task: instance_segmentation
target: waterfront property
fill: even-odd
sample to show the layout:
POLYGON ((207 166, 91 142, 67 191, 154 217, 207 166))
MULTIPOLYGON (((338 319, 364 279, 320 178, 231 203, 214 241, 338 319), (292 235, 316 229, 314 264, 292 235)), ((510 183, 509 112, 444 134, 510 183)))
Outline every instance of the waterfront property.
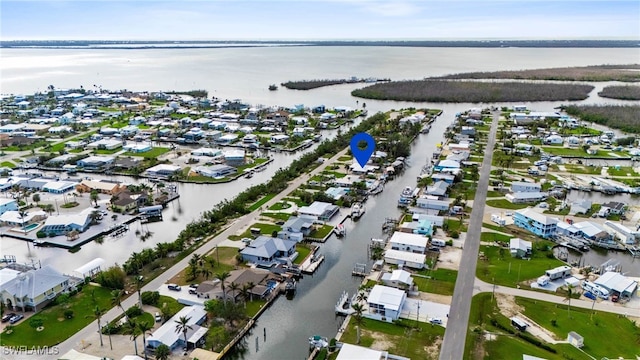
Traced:
POLYGON ((11 280, 4 282, 0 287, 0 295, 2 303, 10 310, 32 311, 37 312, 43 308, 59 294, 68 291, 70 287, 75 284, 74 280, 68 276, 67 277, 48 265, 38 269, 33 269, 23 272, 16 272, 10 269, 1 269, 3 279, 7 275, 12 276, 11 280))
POLYGON ((201 340, 205 336, 208 329, 204 327, 200 326, 206 319, 206 312, 203 306, 196 305, 184 307, 169 320, 151 334, 147 339, 147 345, 154 349, 163 344, 167 346, 172 350, 182 347, 189 349, 195 347, 200 344, 201 340), (187 331, 187 343, 185 343, 183 332, 176 332, 176 321, 183 317, 187 319, 188 330, 187 331))
POLYGON ((631 298, 635 293, 638 286, 638 282, 621 274, 616 272, 608 271, 595 280, 594 283, 608 290, 610 294, 614 294, 619 295, 620 298, 631 298))
POLYGON ((315 219, 307 216, 301 216, 297 217, 290 217, 282 226, 283 230, 278 233, 278 237, 282 239, 292 240, 298 242, 302 241, 305 237, 309 235, 313 229, 313 223, 315 219))
POLYGON ((387 286, 405 290, 411 289, 413 286, 413 279, 410 273, 404 270, 393 270, 391 273, 387 272, 382 275, 381 280, 384 285, 387 286))
POLYGON ((96 181, 84 179, 76 186, 76 190, 80 192, 84 192, 89 193, 94 190, 100 193, 111 195, 114 195, 125 189, 126 189, 126 185, 122 184, 123 183, 101 180, 96 181))
POLYGON ((146 170, 147 175, 151 177, 166 178, 176 173, 181 170, 180 166, 164 164, 159 164, 146 170))
POLYGON ((426 259, 426 255, 422 254, 396 250, 386 250, 384 255, 384 259, 386 263, 400 265, 416 269, 422 269, 426 267, 425 263, 426 259))
POLYGON ((1 215, 8 211, 18 211, 18 205, 15 199, 5 198, 0 198, 0 215, 1 215))
POLYGON ((330 220, 339 210, 339 207, 329 203, 316 201, 309 206, 303 206, 298 209, 298 215, 305 215, 319 220, 326 221, 330 220))
POLYGON ((262 266, 269 267, 279 263, 287 264, 293 262, 297 256, 296 247, 295 248, 296 242, 288 240, 266 236, 259 236, 244 248, 240 251, 243 261, 253 263, 262 266))
POLYGON ((80 213, 76 214, 53 215, 48 217, 40 231, 46 234, 64 235, 71 231, 84 232, 91 225, 91 218, 90 214, 93 209, 87 209, 80 213))
POLYGON ((515 225, 531 232, 540 237, 547 238, 555 234, 559 220, 555 218, 552 218, 537 212, 531 208, 524 208, 526 209, 517 210, 513 216, 515 225))
POLYGON ((515 181, 517 182, 512 182, 511 187, 511 191, 515 193, 520 192, 541 192, 541 185, 538 183, 515 181))
POLYGON ((404 251, 412 253, 424 254, 426 251, 429 238, 419 234, 412 234, 401 232, 395 232, 389 240, 389 243, 392 250, 397 250, 404 251))
POLYGON ((368 311, 365 316, 372 319, 390 322, 397 320, 399 317, 404 304, 406 300, 406 294, 404 291, 391 287, 380 285, 375 285, 371 290, 367 299, 368 311))
POLYGON ((205 166, 197 166, 192 170, 199 175, 214 178, 220 178, 228 176, 233 175, 237 172, 237 168, 228 165, 216 164, 217 165, 205 166))
POLYGON ((101 171, 106 169, 110 167, 115 161, 115 157, 109 156, 89 156, 89 157, 79 160, 76 163, 77 166, 89 171, 101 171))

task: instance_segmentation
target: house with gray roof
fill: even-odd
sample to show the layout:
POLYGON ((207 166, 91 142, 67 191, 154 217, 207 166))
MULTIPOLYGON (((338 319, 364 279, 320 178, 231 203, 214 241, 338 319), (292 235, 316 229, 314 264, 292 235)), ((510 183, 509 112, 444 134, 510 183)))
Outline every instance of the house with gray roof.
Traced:
POLYGON ((19 274, 14 278, 0 286, 0 299, 7 309, 13 310, 32 311, 37 312, 43 308, 59 294, 68 291, 74 284, 73 278, 64 275, 47 265, 41 268, 26 271, 19 274))
POLYGON ((448 188, 450 184, 444 181, 440 180, 431 185, 426 188, 426 194, 440 197, 446 195, 448 188))
POLYGON ((259 236, 243 249, 240 251, 243 261, 254 263, 261 266, 269 267, 279 263, 283 263, 286 264, 294 261, 298 254, 296 251, 296 242, 294 241, 266 236, 259 236))
POLYGON ((301 216, 297 217, 291 217, 283 224, 282 229, 278 234, 278 238, 288 240, 292 240, 298 242, 302 241, 305 237, 309 235, 313 229, 313 223, 315 219, 307 216, 301 216))

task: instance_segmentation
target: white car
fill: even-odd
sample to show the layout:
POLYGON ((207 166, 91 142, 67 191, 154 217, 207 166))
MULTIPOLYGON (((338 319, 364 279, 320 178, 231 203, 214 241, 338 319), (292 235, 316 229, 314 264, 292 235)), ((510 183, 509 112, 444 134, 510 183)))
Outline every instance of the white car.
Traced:
POLYGON ((438 318, 429 318, 429 323, 437 325, 441 325, 442 323, 442 319, 438 318))

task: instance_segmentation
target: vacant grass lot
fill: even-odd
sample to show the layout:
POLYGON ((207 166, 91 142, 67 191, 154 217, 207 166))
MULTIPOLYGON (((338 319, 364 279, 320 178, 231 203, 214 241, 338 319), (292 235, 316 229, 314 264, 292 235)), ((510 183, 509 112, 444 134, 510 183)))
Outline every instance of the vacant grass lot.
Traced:
POLYGON ((613 176, 640 176, 632 167, 617 167, 619 168, 613 167, 609 167, 608 169, 608 173, 613 176))
POLYGON ((512 203, 505 199, 496 199, 492 200, 488 200, 486 201, 486 205, 497 208, 510 209, 514 210, 523 209, 528 207, 532 205, 528 204, 516 204, 512 203))
POLYGON ((239 240, 243 238, 253 238, 251 231, 252 228, 256 228, 260 229, 261 235, 271 236, 274 231, 278 232, 278 231, 282 230, 282 227, 277 225, 272 224, 258 223, 254 223, 244 232, 242 234, 229 236, 229 239, 234 240, 239 240))
POLYGON ((280 213, 268 212, 264 212, 260 214, 261 216, 268 217, 274 219, 274 221, 278 221, 282 220, 283 221, 287 221, 292 215, 288 213, 280 213))
POLYGON ((97 306, 103 309, 107 309, 111 308, 111 297, 110 290, 105 288, 86 285, 79 293, 72 297, 66 307, 74 312, 74 316, 70 319, 65 319, 63 313, 66 309, 59 305, 51 305, 39 312, 36 316, 43 319, 44 323, 44 330, 39 332, 29 326, 29 320, 24 320, 17 324, 11 334, 2 334, 0 343, 4 346, 8 345, 15 346, 51 346, 60 343, 93 321, 93 310, 97 306))
POLYGON ((491 283, 507 286, 514 287, 520 282, 537 278, 543 275, 545 271, 559 266, 564 265, 564 263, 554 258, 550 250, 540 250, 546 246, 551 246, 551 242, 543 240, 539 240, 533 244, 532 256, 530 260, 512 258, 508 248, 503 248, 495 246, 481 246, 479 250, 484 253, 485 259, 479 259, 476 271, 476 276, 482 280, 491 283))
POLYGON ((259 208, 274 197, 276 195, 274 194, 267 194, 250 206, 249 207, 248 209, 251 211, 257 210, 259 208))
POLYGON ((166 153, 170 151, 170 149, 169 148, 159 147, 154 147, 150 150, 145 152, 140 153, 130 152, 125 152, 121 155, 126 156, 133 156, 147 158, 155 158, 166 153))
POLYGON ((453 295, 453 293, 458 272, 454 270, 444 269, 438 269, 432 271, 426 270, 420 271, 419 274, 430 277, 431 278, 425 278, 418 276, 413 276, 414 282, 418 287, 419 291, 424 292, 446 295, 453 295))
POLYGON ((563 166, 565 167, 567 172, 574 173, 585 174, 589 174, 600 175, 603 168, 599 167, 591 166, 586 166, 574 164, 564 164, 563 166))
MULTIPOLYGON (((369 319, 365 319, 361 329, 361 337, 360 346, 369 347, 377 343, 379 346, 383 346, 389 353, 414 359, 437 359, 437 354, 432 354, 427 352, 426 348, 430 346, 437 340, 443 337, 445 328, 424 323, 419 323, 402 320, 395 323, 382 322, 369 319), (419 328, 414 329, 417 324, 419 328)), ((356 331, 354 321, 350 321, 345 332, 342 337, 341 341, 352 344, 356 344, 356 331)))
POLYGON ((524 314, 535 322, 554 333, 558 339, 565 339, 570 331, 574 331, 584 337, 584 346, 582 350, 598 359, 605 358, 621 358, 630 359, 640 355, 640 328, 631 321, 623 316, 617 314, 595 311, 592 316, 590 309, 585 309, 572 307, 568 312, 568 305, 561 305, 530 299, 517 297, 516 302, 525 308, 524 314), (555 320, 555 326, 551 323, 555 320))
POLYGON ((288 202, 284 201, 282 201, 277 203, 276 203, 269 207, 269 210, 281 210, 290 208, 291 206, 288 202))

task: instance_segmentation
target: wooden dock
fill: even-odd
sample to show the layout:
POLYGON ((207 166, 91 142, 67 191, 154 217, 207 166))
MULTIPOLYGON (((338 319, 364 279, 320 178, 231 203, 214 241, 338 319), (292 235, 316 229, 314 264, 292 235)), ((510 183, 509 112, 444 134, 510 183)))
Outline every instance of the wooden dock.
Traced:
POLYGON ((368 274, 366 270, 366 264, 360 263, 356 263, 352 271, 352 276, 357 276, 364 277, 368 274))
POLYGON ((301 264, 300 268, 303 274, 313 274, 324 260, 326 256, 322 255, 314 255, 309 257, 301 264))

